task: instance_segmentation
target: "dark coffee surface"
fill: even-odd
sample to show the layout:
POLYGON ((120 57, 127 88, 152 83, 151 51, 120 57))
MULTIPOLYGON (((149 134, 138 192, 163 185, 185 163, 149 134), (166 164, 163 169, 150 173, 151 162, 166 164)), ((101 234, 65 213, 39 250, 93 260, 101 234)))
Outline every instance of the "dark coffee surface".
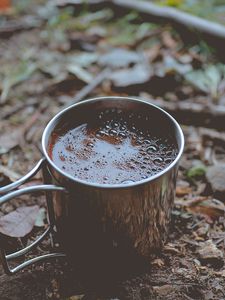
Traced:
POLYGON ((57 130, 53 135, 49 147, 49 154, 54 163, 65 172, 75 177, 92 183, 121 184, 138 181, 150 177, 166 168, 176 157, 178 152, 176 141, 168 134, 163 134, 163 128, 161 131, 150 122, 149 118, 143 115, 134 113, 128 114, 116 109, 108 109, 100 113, 88 123, 80 124, 76 126, 61 130, 57 130))

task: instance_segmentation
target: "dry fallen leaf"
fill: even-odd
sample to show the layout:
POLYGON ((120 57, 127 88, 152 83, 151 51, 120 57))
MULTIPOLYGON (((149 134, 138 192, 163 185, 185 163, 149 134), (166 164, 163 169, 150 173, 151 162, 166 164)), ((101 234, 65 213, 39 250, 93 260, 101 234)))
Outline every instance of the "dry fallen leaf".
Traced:
POLYGON ((221 270, 223 271, 214 272, 215 275, 218 276, 225 277, 225 270, 221 270))
POLYGON ((10 9, 11 7, 11 1, 9 0, 1 0, 0 3, 0 11, 4 11, 10 9))
POLYGON ((174 202, 176 205, 186 207, 187 211, 193 214, 198 214, 204 216, 207 220, 207 221, 211 223, 213 219, 214 220, 221 216, 225 216, 225 207, 224 203, 216 199, 212 199, 208 197, 202 197, 200 196, 189 200, 181 201, 178 200, 174 202))
POLYGON ((198 255, 200 260, 206 262, 210 264, 217 265, 219 264, 220 266, 223 265, 223 260, 224 256, 223 251, 219 250, 213 241, 212 240, 208 240, 200 243, 198 248, 196 251, 196 252, 198 255))
POLYGON ((117 68, 126 67, 132 64, 141 63, 139 62, 143 61, 143 56, 136 52, 128 50, 121 48, 116 48, 109 52, 103 55, 99 58, 99 64, 104 66, 108 66, 113 68, 117 68))
POLYGON ((46 209, 42 207, 41 209, 40 207, 38 214, 36 218, 35 225, 35 226, 40 227, 44 227, 46 225, 44 221, 45 221, 46 217, 46 209))
POLYGON ((138 64, 140 65, 135 65, 133 68, 123 69, 113 72, 110 78, 112 81, 115 87, 128 87, 134 85, 143 84, 147 83, 150 79, 152 75, 152 71, 149 67, 149 66, 142 64, 138 64))
POLYGON ((0 232, 5 235, 12 237, 23 237, 29 233, 32 229, 35 223, 37 216, 39 212, 39 206, 35 205, 36 206, 26 206, 17 208, 16 210, 8 214, 1 217, 0 220, 0 232))
POLYGON ((19 145, 20 143, 23 139, 23 133, 24 133, 22 129, 21 128, 17 128, 10 132, 8 132, 8 131, 0 135, 0 154, 2 154, 6 153, 10 150, 19 145))
POLYGON ((163 260, 159 258, 154 259, 151 263, 151 265, 155 266, 160 267, 164 266, 165 264, 163 260))
POLYGON ((176 195, 177 197, 181 197, 188 194, 192 192, 192 188, 187 186, 177 186, 176 189, 176 195))
POLYGON ((84 294, 80 295, 75 295, 68 298, 68 300, 80 300, 84 298, 84 294))
POLYGON ((4 176, 9 178, 11 180, 9 181, 14 181, 19 179, 21 176, 22 175, 12 170, 8 167, 6 166, 0 165, 0 174, 4 175, 4 176))
POLYGON ((169 31, 164 31, 161 36, 162 36, 162 41, 165 46, 170 49, 173 49, 174 50, 178 45, 177 41, 174 39, 169 31))
POLYGON ((225 215, 225 207, 223 203, 216 199, 211 199, 203 201, 198 205, 188 207, 187 210, 192 213, 197 214, 204 216, 209 223, 210 223, 214 222, 212 221, 220 217, 225 215))

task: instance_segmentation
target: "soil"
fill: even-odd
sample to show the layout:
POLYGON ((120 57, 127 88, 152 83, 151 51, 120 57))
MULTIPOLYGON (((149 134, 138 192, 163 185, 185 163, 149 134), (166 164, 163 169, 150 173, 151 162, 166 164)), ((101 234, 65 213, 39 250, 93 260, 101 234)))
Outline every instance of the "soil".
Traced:
MULTIPOLYGON (((130 274, 121 281, 88 285, 70 266, 66 259, 56 259, 30 267, 12 276, 5 275, 0 264, 0 300, 40 299, 85 300, 124 300, 155 299, 172 300, 196 300, 225 299, 225 260, 224 256, 225 240, 225 195, 214 188, 221 179, 221 167, 215 168, 225 163, 224 132, 219 130, 215 122, 208 122, 201 117, 201 111, 206 111, 210 105, 224 107, 225 74, 221 73, 224 66, 202 39, 188 45, 169 24, 159 26, 155 24, 144 22, 141 17, 131 13, 118 17, 104 7, 93 13, 84 7, 83 11, 70 6, 58 8, 50 5, 50 1, 41 1, 35 0, 25 6, 13 3, 0 16, 3 25, 0 31, 0 76, 1 80, 0 87, 1 94, 0 103, 0 187, 16 180, 28 172, 41 157, 41 137, 44 127, 51 118, 66 105, 73 103, 74 98, 79 91, 93 81, 103 68, 108 67, 113 76, 106 78, 88 93, 85 98, 100 95, 135 95, 156 103, 168 103, 174 107, 170 112, 183 117, 188 108, 188 122, 179 119, 185 135, 186 145, 179 169, 175 201, 168 240, 161 252, 155 259, 146 263, 145 268, 136 274, 130 274), (200 70, 198 80, 202 81, 203 71, 219 78, 216 90, 197 86, 186 79, 186 72, 200 70), (141 52, 145 54, 145 61, 149 68, 143 71, 143 60, 137 55, 141 52), (214 166, 212 182, 206 170, 214 166), (123 48, 123 53, 115 53, 111 52, 115 48, 123 48), (127 62, 123 57, 122 62, 118 59, 126 51, 127 62), (110 51, 110 60, 101 58, 110 51), (132 67, 136 64, 134 76, 132 67)), ((46 208, 44 195, 23 196, 0 206, 0 219, 22 205, 28 206, 36 204, 40 207, 46 208)), ((14 238, 6 237, 7 243, 3 245, 9 253, 29 243, 42 232, 44 227, 34 226, 33 230, 24 237, 14 238)), ((27 259, 48 252, 51 247, 49 237, 42 244, 21 259, 27 259)), ((42 183, 42 176, 39 172, 26 186, 42 183)), ((220 114, 216 109, 210 117, 216 119, 220 114)), ((19 263, 20 259, 11 264, 15 265, 19 263)), ((221 124, 220 129, 225 130, 221 124)))

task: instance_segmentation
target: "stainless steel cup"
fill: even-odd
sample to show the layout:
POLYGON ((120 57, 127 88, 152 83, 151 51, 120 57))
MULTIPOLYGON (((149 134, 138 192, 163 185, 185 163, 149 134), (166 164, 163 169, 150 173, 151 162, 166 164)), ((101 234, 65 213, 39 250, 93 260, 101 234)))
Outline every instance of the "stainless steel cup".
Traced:
POLYGON ((182 131, 179 125, 168 113, 152 104, 138 99, 123 97, 103 97, 84 101, 66 108, 55 116, 49 123, 45 129, 42 138, 42 145, 44 156, 34 169, 18 181, 4 187, 0 188, 0 204, 1 204, 23 194, 39 191, 46 191, 46 195, 48 207, 49 227, 39 239, 31 245, 15 253, 6 255, 4 249, 1 248, 2 261, 6 273, 12 274, 35 262, 53 257, 68 256, 69 261, 81 269, 108 269, 109 266, 128 265, 135 263, 135 259, 139 257, 148 259, 161 248, 166 239, 171 212, 173 205, 178 163, 184 149, 184 139, 182 131), (166 168, 155 175, 137 182, 122 184, 106 184, 90 183, 73 177, 57 167, 48 155, 48 146, 51 135, 58 124, 62 125, 72 118, 78 122, 84 122, 105 108, 118 108, 122 110, 144 114, 152 120, 151 124, 155 124, 164 135, 171 134, 175 137, 178 147, 178 153, 176 159, 166 168), (56 235, 62 251, 61 253, 51 253, 25 262, 13 269, 9 269, 8 260, 20 256, 28 252, 45 238, 48 233, 56 235), (27 187, 17 190, 16 188, 34 176, 42 168, 44 184, 39 186, 27 187))

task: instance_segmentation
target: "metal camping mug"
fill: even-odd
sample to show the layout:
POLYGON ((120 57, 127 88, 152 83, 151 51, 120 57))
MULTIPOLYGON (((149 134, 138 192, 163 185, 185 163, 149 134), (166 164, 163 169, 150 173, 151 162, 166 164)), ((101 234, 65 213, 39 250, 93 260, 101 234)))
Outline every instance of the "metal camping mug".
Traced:
POLYGON ((140 257, 148 259, 161 248, 167 236, 168 226, 173 205, 178 163, 184 149, 184 139, 182 131, 178 123, 166 112, 160 108, 143 100, 125 97, 102 97, 84 101, 73 105, 58 113, 48 124, 43 133, 42 140, 43 157, 29 173, 17 181, 6 186, 0 188, 0 205, 20 195, 36 192, 45 191, 48 209, 48 217, 49 225, 45 232, 32 244, 23 249, 11 254, 6 254, 1 245, 1 258, 5 272, 9 274, 13 274, 31 264, 54 257, 67 256, 69 260, 82 268, 84 263, 90 267, 108 266, 109 261, 113 266, 125 261, 130 257, 140 257), (161 129, 163 133, 173 135, 178 145, 178 153, 174 161, 167 167, 158 173, 140 181, 124 184, 104 184, 92 183, 73 177, 62 170, 50 159, 48 152, 48 147, 51 135, 58 124, 64 124, 70 117, 76 122, 84 123, 101 111, 110 108, 116 108, 130 112, 138 112, 143 113, 153 120, 153 124, 161 129), (12 259, 22 256, 38 245, 49 233, 56 237, 62 251, 61 253, 50 253, 26 261, 11 270, 8 263, 12 259), (43 170, 43 185, 38 185, 17 189, 21 185, 26 182, 40 170, 43 170))

